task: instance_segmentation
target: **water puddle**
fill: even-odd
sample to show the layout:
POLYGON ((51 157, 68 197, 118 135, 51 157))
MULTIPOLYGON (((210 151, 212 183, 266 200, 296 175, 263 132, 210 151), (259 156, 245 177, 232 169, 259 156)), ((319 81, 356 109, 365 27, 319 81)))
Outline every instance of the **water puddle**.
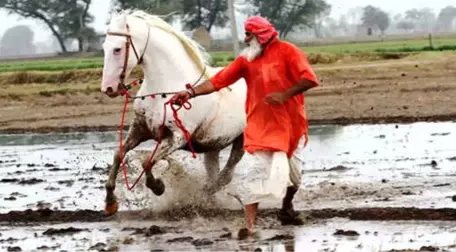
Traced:
MULTIPOLYGON (((298 150, 297 155, 304 167, 301 191, 297 194, 295 208, 303 210, 328 208, 383 207, 452 208, 456 207, 456 144, 456 128, 454 123, 415 123, 404 125, 377 125, 325 126, 311 127, 308 148, 298 150)), ((119 220, 120 226, 109 222, 101 224, 60 224, 64 226, 82 227, 90 229, 70 236, 60 236, 55 240, 43 234, 51 226, 0 227, 1 247, 20 246, 22 250, 34 250, 41 246, 63 250, 79 249, 84 251, 100 242, 95 250, 107 249, 111 246, 116 246, 122 251, 141 249, 187 250, 197 248, 191 243, 199 239, 208 238, 214 243, 207 249, 255 251, 258 247, 263 251, 293 251, 289 246, 294 246, 295 251, 369 251, 387 251, 393 249, 419 249, 423 246, 450 246, 456 242, 456 236, 451 223, 356 222, 336 219, 323 224, 319 223, 297 228, 270 227, 275 221, 270 220, 261 231, 269 238, 285 232, 295 238, 290 241, 280 241, 276 244, 270 241, 242 244, 234 238, 223 239, 219 236, 228 233, 207 219, 196 224, 177 222, 171 226, 182 227, 178 233, 138 238, 128 244, 123 239, 132 235, 123 229, 128 225, 138 226, 167 225, 171 223, 124 223, 119 220), (332 235, 338 229, 356 230, 360 235, 353 237, 332 235), (170 245, 165 241, 186 236, 194 237, 170 245)), ((107 168, 118 145, 118 131, 117 132, 0 135, 0 213, 18 210, 48 208, 62 210, 86 209, 99 211, 103 209, 105 193, 104 184, 107 178, 107 168)), ((116 190, 121 211, 127 210, 148 209, 152 211, 165 210, 195 201, 201 192, 205 175, 201 156, 194 160, 188 152, 179 151, 171 156, 175 161, 170 165, 166 162, 159 162, 153 173, 164 180, 166 187, 165 195, 158 197, 145 188, 143 179, 133 191, 126 190, 121 172, 118 177, 116 190)), ((230 195, 235 193, 241 183, 246 164, 241 161, 231 184, 217 195, 219 207, 241 210, 240 204, 230 195)), ((141 152, 132 152, 127 173, 131 182, 141 170, 136 158, 141 152)), ((241 216, 237 222, 224 224, 234 236, 242 221, 241 216)), ((140 149, 150 151, 153 146, 152 142, 141 144, 140 149)), ((281 202, 268 202, 260 207, 279 207, 281 202)), ((221 165, 225 163, 229 153, 227 149, 222 152, 221 165)), ((204 245, 197 251, 205 251, 204 245)))

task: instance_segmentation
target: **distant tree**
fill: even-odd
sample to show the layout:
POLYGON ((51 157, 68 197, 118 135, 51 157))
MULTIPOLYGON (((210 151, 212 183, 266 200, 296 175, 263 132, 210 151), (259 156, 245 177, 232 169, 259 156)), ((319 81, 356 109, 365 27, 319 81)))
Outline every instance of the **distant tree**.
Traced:
POLYGON ((181 10, 181 4, 180 0, 112 0, 113 7, 118 10, 137 9, 142 10, 149 13, 159 15, 165 15, 177 10, 181 10))
POLYGON ((385 31, 389 26, 390 24, 390 18, 388 14, 382 10, 376 7, 369 5, 365 7, 364 6, 363 12, 362 21, 364 25, 379 29, 380 30, 383 35, 385 31))
POLYGON ((198 27, 203 26, 209 31, 215 26, 220 27, 225 27, 229 19, 228 12, 227 13, 228 7, 226 0, 181 0, 183 11, 182 19, 186 29, 194 29, 198 27))
POLYGON ((363 14, 363 8, 358 6, 359 7, 355 7, 348 10, 347 14, 348 20, 349 18, 349 23, 356 25, 358 25, 362 23, 362 19, 361 21, 363 14))
POLYGON ((346 34, 347 33, 348 33, 350 29, 349 26, 348 19, 346 15, 341 15, 338 21, 338 27, 342 32, 346 34))
POLYGON ((439 30, 448 31, 450 31, 452 27, 453 22, 456 17, 456 8, 452 6, 447 6, 441 10, 438 16, 437 21, 439 30))
POLYGON ((405 18, 404 22, 413 23, 415 29, 415 27, 416 27, 424 31, 430 31, 434 23, 436 18, 434 13, 433 13, 432 9, 428 8, 417 9, 415 8, 413 9, 407 10, 405 13, 405 18))
POLYGON ((326 10, 322 12, 318 15, 315 15, 314 18, 313 26, 315 35, 318 38, 322 38, 323 36, 323 29, 326 23, 327 26, 333 26, 331 27, 326 27, 329 29, 335 29, 335 20, 329 18, 330 13, 330 9, 326 9, 326 10))
MULTIPOLYGON (((120 9, 140 9, 152 14, 161 15, 166 15, 173 12, 178 11, 180 12, 180 16, 184 25, 185 29, 189 29, 191 30, 203 26, 209 31, 215 26, 224 27, 229 19, 227 12, 228 7, 226 0, 113 0, 114 7, 120 9)), ((173 20, 170 16, 168 20, 173 20)))
POLYGON ((82 47, 82 43, 85 38, 86 37, 94 34, 94 30, 88 26, 93 20, 93 16, 88 11, 91 1, 91 0, 16 0, 0 0, 0 8, 4 8, 11 13, 15 13, 23 17, 37 19, 45 23, 59 42, 62 52, 67 52, 67 49, 65 45, 65 40, 75 38, 80 42, 80 50, 82 47))
POLYGON ((415 29, 415 23, 407 20, 402 20, 398 22, 397 21, 396 28, 402 30, 409 32, 415 29))
POLYGON ((254 6, 253 10, 248 12, 247 14, 258 14, 265 17, 274 24, 281 37, 286 37, 291 32, 298 29, 311 28, 315 28, 320 20, 324 17, 331 8, 331 6, 324 0, 308 0, 304 1, 300 0, 244 0, 253 6, 254 6))
POLYGON ((34 34, 32 30, 27 26, 23 25, 20 25, 9 28, 5 33, 0 41, 0 56, 13 56, 30 55, 35 54, 36 48, 33 42, 34 40, 34 34))

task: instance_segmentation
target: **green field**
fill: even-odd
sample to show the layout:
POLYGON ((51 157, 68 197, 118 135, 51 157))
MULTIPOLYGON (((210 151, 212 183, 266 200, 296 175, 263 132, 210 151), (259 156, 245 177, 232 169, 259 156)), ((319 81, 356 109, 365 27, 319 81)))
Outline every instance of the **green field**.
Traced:
MULTIPOLYGON (((391 53, 412 52, 429 51, 452 50, 456 50, 456 38, 441 38, 433 40, 433 48, 429 48, 429 43, 428 39, 393 41, 375 42, 349 43, 334 45, 315 46, 301 47, 308 54, 317 54, 321 53, 332 54, 380 53, 391 53)), ((0 62, 0 72, 21 71, 55 71, 70 70, 89 69, 102 68, 103 64, 103 57, 79 58, 80 57, 70 58, 57 58, 42 60, 36 60, 6 61, 0 62)), ((211 56, 215 65, 221 66, 225 65, 233 59, 233 52, 210 52, 211 56)))
MULTIPOLYGON (((406 52, 423 51, 427 49, 430 50, 429 45, 429 39, 420 39, 418 40, 405 40, 377 42, 353 43, 348 43, 340 45, 333 45, 317 46, 303 47, 303 51, 310 53, 328 52, 329 53, 349 53, 372 52, 406 52)), ((456 38, 441 38, 437 39, 433 39, 432 44, 435 50, 443 49, 446 50, 456 50, 456 38)))

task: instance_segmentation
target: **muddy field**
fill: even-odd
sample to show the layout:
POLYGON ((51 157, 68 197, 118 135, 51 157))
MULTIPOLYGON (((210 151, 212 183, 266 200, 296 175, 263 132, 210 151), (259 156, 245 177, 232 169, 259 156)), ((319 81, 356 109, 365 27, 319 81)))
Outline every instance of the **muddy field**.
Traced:
MULTIPOLYGON (((361 122, 365 123, 439 121, 454 120, 456 113, 456 100, 451 98, 456 95, 454 83, 456 74, 455 52, 424 53, 399 59, 360 62, 314 65, 315 70, 321 82, 321 86, 308 92, 306 99, 307 110, 309 119, 312 124, 347 124, 361 122)), ((3 97, 0 101, 0 132, 48 132, 77 130, 81 131, 118 129, 123 103, 122 97, 112 100, 99 93, 101 70, 88 70, 77 73, 60 72, 47 74, 39 73, 19 74, 12 77, 8 74, 0 76, 3 97), (48 83, 52 80, 69 80, 63 83, 48 83), (23 84, 11 84, 5 83, 9 80, 23 84), (34 83, 27 83, 30 79, 34 83)), ((131 118, 132 113, 130 109, 127 117, 131 118)))
MULTIPOLYGON (((331 125, 312 127, 309 148, 297 152, 304 164, 302 187, 296 198, 295 206, 306 221, 304 226, 281 226, 275 215, 280 202, 267 202, 262 206, 258 221, 260 235, 257 240, 237 240, 237 232, 243 224, 241 206, 233 197, 242 179, 245 163, 241 162, 231 185, 217 194, 216 203, 208 203, 201 196, 201 178, 205 176, 200 156, 194 161, 188 152, 173 153, 171 164, 159 163, 154 173, 164 180, 167 187, 164 196, 154 196, 141 181, 133 191, 126 191, 122 175, 118 176, 116 192, 119 198, 120 213, 109 218, 102 214, 105 192, 103 187, 112 153, 117 146, 117 132, 0 135, 0 234, 0 248, 9 251, 182 251, 401 251, 452 251, 456 244, 456 185, 454 181, 456 158, 456 126, 449 123, 427 123, 341 126, 331 125)), ((140 170, 136 157, 151 149, 154 143, 146 143, 129 156, 128 179, 133 180, 140 170)), ((226 162, 227 152, 223 152, 222 162, 226 162)))
MULTIPOLYGON (((1 251, 285 251, 456 251, 456 146, 456 125, 452 122, 456 117, 456 66, 455 53, 435 54, 410 55, 403 59, 324 65, 315 65, 322 86, 309 92, 306 98, 307 112, 312 126, 309 147, 297 152, 304 166, 302 187, 297 196, 295 206, 305 220, 305 225, 297 227, 281 226, 274 215, 281 202, 268 202, 261 206, 258 223, 260 234, 257 240, 237 240, 237 232, 243 223, 241 207, 233 196, 242 180, 244 163, 239 164, 233 183, 217 195, 216 202, 209 203, 201 197, 202 179, 205 175, 200 156, 194 161, 188 152, 173 153, 171 164, 160 163, 153 173, 165 181, 167 191, 160 197, 153 195, 141 181, 133 191, 126 191, 122 174, 118 176, 116 193, 119 198, 120 213, 111 217, 103 216, 106 177, 113 152, 118 146, 118 129, 123 102, 122 98, 111 100, 98 93, 99 77, 97 70, 76 74, 70 83, 35 83, 11 85, 0 79, 5 96, 0 102, 0 242, 1 251), (62 87, 84 88, 86 92, 51 93, 47 91, 62 87)), ((130 157, 128 176, 131 181, 140 173, 136 157, 144 152, 133 152, 130 157)), ((141 150, 150 151, 154 144, 149 142, 140 146, 141 150)), ((222 164, 226 161, 227 153, 223 153, 222 164)))

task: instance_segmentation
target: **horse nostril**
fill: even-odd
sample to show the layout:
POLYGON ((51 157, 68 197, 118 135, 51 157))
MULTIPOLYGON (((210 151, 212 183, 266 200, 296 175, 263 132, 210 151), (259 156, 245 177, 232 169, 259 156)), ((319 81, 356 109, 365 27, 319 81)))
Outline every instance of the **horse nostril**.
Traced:
POLYGON ((113 88, 112 87, 108 87, 106 91, 106 93, 112 93, 113 92, 113 88))

